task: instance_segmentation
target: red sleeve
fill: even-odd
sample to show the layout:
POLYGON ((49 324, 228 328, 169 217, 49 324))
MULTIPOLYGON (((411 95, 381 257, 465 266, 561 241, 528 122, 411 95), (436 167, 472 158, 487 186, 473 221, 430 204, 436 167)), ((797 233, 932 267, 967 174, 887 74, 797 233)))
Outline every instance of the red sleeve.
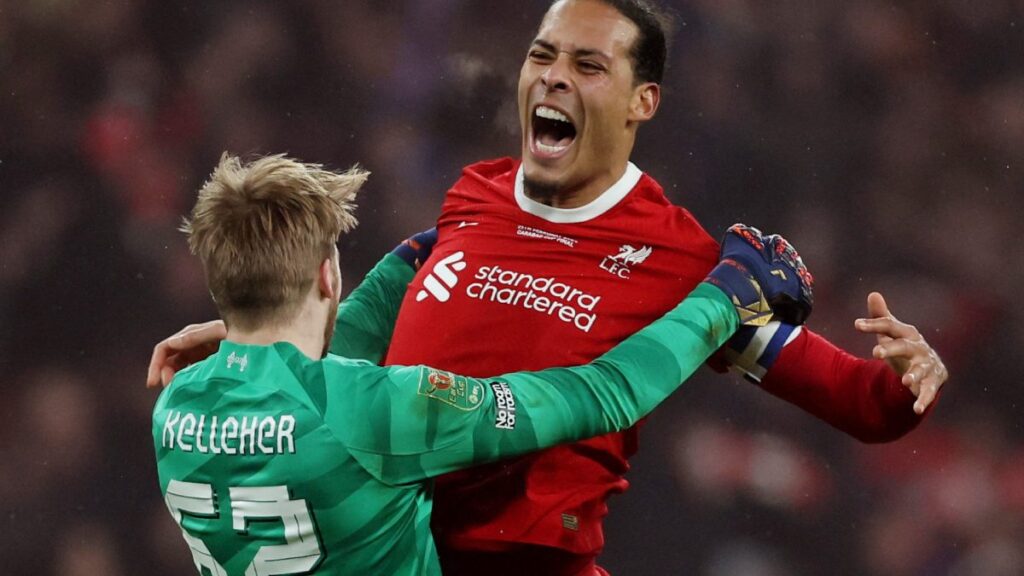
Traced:
POLYGON ((784 347, 777 361, 768 372, 761 385, 768 392, 799 407, 863 442, 874 443, 891 441, 901 437, 916 427, 928 412, 919 417, 913 410, 915 398, 910 390, 903 386, 899 375, 883 361, 863 359, 850 355, 822 337, 805 328, 795 341, 784 347))

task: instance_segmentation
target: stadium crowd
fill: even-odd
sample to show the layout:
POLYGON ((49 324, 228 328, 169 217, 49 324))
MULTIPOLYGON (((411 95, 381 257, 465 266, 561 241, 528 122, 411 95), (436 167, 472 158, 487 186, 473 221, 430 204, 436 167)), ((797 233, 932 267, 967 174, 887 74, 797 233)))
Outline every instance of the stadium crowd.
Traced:
MULTIPOLYGON (((1015 303, 1024 284, 1024 244, 1014 240, 1024 209, 1024 6, 1020 0, 757 2, 750 0, 671 2, 679 18, 659 117, 641 130, 634 162, 666 185, 670 199, 690 209, 716 236, 735 220, 782 232, 797 245, 818 281, 812 328, 847 348, 868 355, 874 342, 852 330, 869 291, 880 290, 899 317, 917 325, 942 355, 952 375, 936 410, 920 428, 895 444, 863 445, 743 382, 701 373, 647 422, 626 495, 612 499, 603 564, 614 574, 967 576, 1024 574, 1024 368, 1015 361, 1024 346, 1024 308, 1015 303)), ((398 239, 431 226, 445 192, 465 163, 518 152, 514 91, 517 70, 547 1, 501 2, 495 0, 218 2, 0 0, 0 374, 0 564, 8 574, 181 574, 191 570, 189 555, 158 494, 149 419, 155 393, 142 387, 151 346, 186 323, 214 317, 200 270, 176 227, 221 152, 288 154, 340 168, 358 161, 373 172, 358 213, 361 227, 342 241, 342 267, 349 289, 398 239)))

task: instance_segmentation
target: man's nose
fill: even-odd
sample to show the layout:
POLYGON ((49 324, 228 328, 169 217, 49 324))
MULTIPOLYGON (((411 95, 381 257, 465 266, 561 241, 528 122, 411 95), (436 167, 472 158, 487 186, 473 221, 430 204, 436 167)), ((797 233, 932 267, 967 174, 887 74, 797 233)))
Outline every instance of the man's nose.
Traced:
POLYGON ((563 53, 559 53, 554 62, 549 65, 541 76, 541 81, 547 91, 565 91, 570 87, 569 78, 571 63, 571 57, 567 54, 563 53))

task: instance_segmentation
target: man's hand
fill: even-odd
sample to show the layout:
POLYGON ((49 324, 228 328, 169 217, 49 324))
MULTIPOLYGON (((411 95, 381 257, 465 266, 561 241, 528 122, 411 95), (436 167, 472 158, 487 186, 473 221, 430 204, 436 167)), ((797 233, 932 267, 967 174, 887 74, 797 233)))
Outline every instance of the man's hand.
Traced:
POLYGON ((741 224, 735 224, 727 230, 722 242, 719 263, 709 274, 706 281, 720 288, 733 301, 743 326, 766 326, 772 318, 796 326, 803 324, 813 308, 813 279, 796 250, 780 235, 764 235, 758 229, 741 224))
POLYGON ((225 339, 227 332, 225 324, 220 319, 204 323, 189 325, 170 337, 157 344, 154 348, 149 366, 146 385, 150 388, 168 385, 176 372, 215 353, 221 341, 225 339))
POLYGON ((867 297, 868 317, 855 320, 855 329, 865 333, 874 333, 877 337, 877 344, 873 350, 873 356, 886 361, 902 378, 902 382, 917 398, 913 410, 918 414, 923 414, 936 397, 940 388, 948 378, 948 372, 935 350, 927 343, 916 327, 899 321, 891 314, 881 293, 873 292, 867 297))
POLYGON ((406 261, 413 269, 418 271, 422 265, 429 257, 438 239, 438 232, 436 227, 432 228, 414 235, 404 241, 395 248, 391 253, 406 261))

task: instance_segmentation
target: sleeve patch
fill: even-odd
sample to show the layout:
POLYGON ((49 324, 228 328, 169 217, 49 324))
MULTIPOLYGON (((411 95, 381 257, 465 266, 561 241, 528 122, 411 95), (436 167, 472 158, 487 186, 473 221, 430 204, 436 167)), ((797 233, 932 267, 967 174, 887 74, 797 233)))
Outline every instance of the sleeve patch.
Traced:
POLYGON ((421 369, 417 393, 443 402, 461 410, 469 411, 477 408, 483 403, 483 391, 481 385, 464 377, 455 375, 448 372, 425 367, 421 369))
POLYGON ((495 428, 509 430, 514 430, 516 423, 516 405, 514 396, 506 383, 499 381, 489 383, 495 397, 496 412, 495 423, 495 428))

